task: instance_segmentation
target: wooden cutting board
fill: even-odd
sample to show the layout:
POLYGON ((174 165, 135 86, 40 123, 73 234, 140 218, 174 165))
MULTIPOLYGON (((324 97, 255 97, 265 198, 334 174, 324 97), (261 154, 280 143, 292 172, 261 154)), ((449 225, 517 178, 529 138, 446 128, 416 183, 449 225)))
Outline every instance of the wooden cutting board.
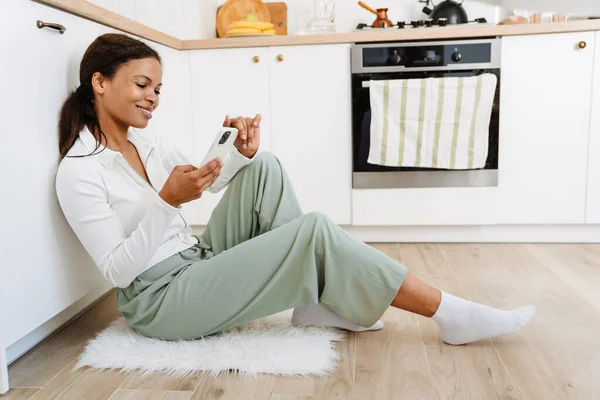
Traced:
POLYGON ((217 37, 225 37, 230 23, 241 20, 246 15, 249 13, 253 13, 257 16, 259 21, 270 22, 271 19, 268 7, 260 0, 229 0, 218 8, 216 21, 217 37))
POLYGON ((283 2, 269 2, 264 4, 268 7, 271 19, 271 23, 273 23, 277 35, 287 35, 288 28, 287 15, 287 4, 283 2))

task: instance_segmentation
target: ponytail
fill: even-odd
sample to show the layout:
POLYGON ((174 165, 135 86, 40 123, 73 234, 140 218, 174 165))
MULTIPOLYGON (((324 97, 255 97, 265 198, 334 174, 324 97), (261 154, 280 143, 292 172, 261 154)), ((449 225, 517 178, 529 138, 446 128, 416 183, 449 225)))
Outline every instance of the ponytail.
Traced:
MULTIPOLYGON (((82 129, 87 126, 91 133, 97 131, 104 135, 99 128, 99 124, 95 112, 93 104, 93 91, 91 86, 87 85, 81 85, 68 97, 61 108, 59 122, 59 147, 60 159, 64 158, 79 136, 82 129)), ((94 151, 98 150, 99 143, 97 147, 94 151)))

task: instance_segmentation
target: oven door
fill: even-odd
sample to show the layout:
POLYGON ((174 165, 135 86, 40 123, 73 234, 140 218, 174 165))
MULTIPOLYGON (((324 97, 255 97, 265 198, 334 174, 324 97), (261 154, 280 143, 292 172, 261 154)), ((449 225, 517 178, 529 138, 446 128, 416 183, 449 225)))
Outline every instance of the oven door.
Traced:
POLYGON ((391 188, 455 187, 479 187, 498 186, 498 150, 499 128, 500 80, 500 69, 478 69, 470 70, 404 72, 393 72, 361 73, 352 75, 353 162, 353 188, 358 189, 391 188), (371 117, 369 88, 362 85, 364 81, 390 79, 409 79, 439 77, 466 77, 478 75, 485 73, 494 73, 498 79, 490 120, 488 156, 484 167, 480 169, 468 170, 449 170, 429 168, 403 167, 390 167, 370 164, 367 162, 370 145, 370 129, 371 117))

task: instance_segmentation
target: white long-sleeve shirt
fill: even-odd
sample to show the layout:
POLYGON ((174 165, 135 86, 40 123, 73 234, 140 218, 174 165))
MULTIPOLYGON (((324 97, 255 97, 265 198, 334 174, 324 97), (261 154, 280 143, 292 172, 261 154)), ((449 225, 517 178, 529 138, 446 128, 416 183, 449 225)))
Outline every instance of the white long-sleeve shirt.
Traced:
MULTIPOLYGON (((65 217, 78 238, 106 279, 115 286, 125 288, 140 274, 168 257, 197 243, 188 224, 180 213, 181 207, 176 208, 163 201, 158 194, 175 166, 189 164, 197 166, 201 160, 190 160, 183 153, 161 141, 159 137, 148 132, 130 128, 128 132, 128 139, 135 145, 152 186, 134 170, 120 152, 116 152, 102 146, 96 151, 97 141, 88 129, 84 128, 65 158, 61 160, 56 177, 56 192, 65 217), (96 153, 90 156, 75 158, 68 157, 92 153, 96 153)), ((252 161, 233 149, 226 158, 220 175, 208 191, 215 193, 224 188, 238 171, 252 161)))

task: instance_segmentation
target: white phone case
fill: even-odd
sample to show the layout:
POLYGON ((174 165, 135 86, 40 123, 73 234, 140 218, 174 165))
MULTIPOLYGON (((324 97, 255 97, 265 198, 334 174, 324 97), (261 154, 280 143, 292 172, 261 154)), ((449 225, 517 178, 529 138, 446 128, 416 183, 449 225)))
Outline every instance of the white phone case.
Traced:
POLYGON ((238 129, 231 127, 222 127, 217 134, 212 144, 202 162, 200 165, 200 168, 217 157, 220 157, 224 164, 227 155, 231 150, 236 139, 238 134, 238 129))

